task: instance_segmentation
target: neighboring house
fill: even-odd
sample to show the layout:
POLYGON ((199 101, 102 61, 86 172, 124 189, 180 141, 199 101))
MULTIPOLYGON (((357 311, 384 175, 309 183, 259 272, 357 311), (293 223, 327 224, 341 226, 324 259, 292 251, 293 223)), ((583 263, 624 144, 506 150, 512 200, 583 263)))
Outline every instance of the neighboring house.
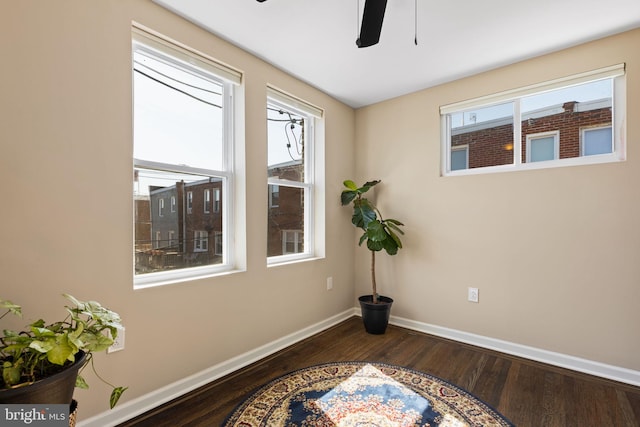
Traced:
MULTIPOLYGON (((572 101, 523 114, 521 125, 521 163, 578 157, 588 155, 610 153, 612 148, 612 136, 611 131, 612 117, 611 98, 581 103, 572 101)), ((513 163, 513 126, 511 117, 507 117, 463 125, 452 129, 452 169, 468 169, 509 164, 513 163)))
MULTIPOLYGON (((304 228, 304 192, 297 188, 283 186, 269 185, 268 224, 268 241, 267 256, 275 256, 303 252, 304 248, 303 244, 304 240, 303 232, 304 228)), ((268 172, 270 177, 276 177, 295 182, 302 182, 303 166, 302 161, 293 161, 272 166, 268 172)))
POLYGON ((142 206, 136 213, 136 231, 140 227, 144 229, 146 223, 150 223, 150 236, 136 235, 136 273, 170 270, 192 266, 216 264, 221 261, 223 244, 222 239, 222 181, 218 179, 204 179, 193 183, 177 182, 171 187, 151 187, 146 217, 142 206))

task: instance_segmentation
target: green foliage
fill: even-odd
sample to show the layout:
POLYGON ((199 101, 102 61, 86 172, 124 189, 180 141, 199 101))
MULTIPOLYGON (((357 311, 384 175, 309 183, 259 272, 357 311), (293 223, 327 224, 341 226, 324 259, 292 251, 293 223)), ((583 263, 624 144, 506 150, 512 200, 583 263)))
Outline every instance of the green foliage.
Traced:
MULTIPOLYGON (((70 295, 63 294, 73 305, 64 307, 68 315, 61 321, 48 324, 42 319, 33 322, 23 331, 18 332, 5 329, 0 340, 0 362, 2 362, 2 379, 0 389, 24 386, 63 370, 66 366, 74 362, 77 354, 81 352, 86 353, 94 371, 101 380, 113 388, 110 399, 110 407, 113 408, 126 388, 113 386, 99 376, 95 370, 92 352, 103 351, 112 345, 122 324, 119 315, 95 301, 81 301, 70 295)), ((0 299, 0 308, 8 310, 1 315, 0 320, 9 313, 22 317, 21 307, 9 301, 0 299)), ((75 385, 80 388, 88 388, 86 381, 79 374, 75 385)))
POLYGON ((404 234, 401 228, 404 224, 397 220, 388 218, 384 219, 378 209, 374 206, 372 202, 362 195, 367 192, 373 187, 381 182, 380 180, 367 181, 361 188, 353 181, 347 180, 343 182, 346 189, 341 192, 341 202, 343 206, 352 204, 353 208, 352 223, 355 227, 362 229, 364 233, 360 238, 359 246, 366 242, 367 248, 372 251, 380 251, 384 249, 389 255, 396 255, 399 249, 403 247, 399 236, 404 234))
POLYGON ((343 183, 345 187, 341 194, 341 204, 345 206, 351 204, 353 208, 352 225, 364 231, 359 240, 360 247, 364 242, 372 254, 371 267, 372 295, 374 304, 378 302, 378 298, 375 275, 375 252, 384 250, 390 255, 396 255, 402 246, 400 235, 405 235, 401 228, 404 224, 398 220, 389 218, 385 219, 375 205, 363 195, 380 182, 380 180, 367 181, 361 188, 353 180, 345 180, 343 183))

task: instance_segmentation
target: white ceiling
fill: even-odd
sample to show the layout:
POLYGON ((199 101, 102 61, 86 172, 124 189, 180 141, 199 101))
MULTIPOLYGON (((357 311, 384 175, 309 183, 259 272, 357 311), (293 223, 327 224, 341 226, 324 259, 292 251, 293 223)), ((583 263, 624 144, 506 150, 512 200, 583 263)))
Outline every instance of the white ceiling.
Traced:
POLYGON ((415 0, 388 0, 380 44, 359 50, 355 43, 358 33, 359 12, 364 6, 364 0, 350 0, 268 0, 263 3, 253 0, 153 0, 163 6, 353 107, 363 106, 494 68, 630 29, 640 27, 640 0, 539 0, 535 1, 511 0, 417 0, 417 32, 418 46, 414 45, 415 21, 415 0))

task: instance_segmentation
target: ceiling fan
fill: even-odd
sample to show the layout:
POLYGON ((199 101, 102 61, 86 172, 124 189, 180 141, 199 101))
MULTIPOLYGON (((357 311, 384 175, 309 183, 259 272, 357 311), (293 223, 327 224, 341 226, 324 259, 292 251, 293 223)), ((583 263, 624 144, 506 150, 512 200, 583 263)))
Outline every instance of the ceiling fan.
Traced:
MULTIPOLYGON (((365 4, 360 31, 360 35, 356 41, 356 45, 360 48, 368 47, 376 44, 379 42, 387 1, 388 0, 365 0, 365 4)), ((267 0, 256 0, 261 3, 267 0)))

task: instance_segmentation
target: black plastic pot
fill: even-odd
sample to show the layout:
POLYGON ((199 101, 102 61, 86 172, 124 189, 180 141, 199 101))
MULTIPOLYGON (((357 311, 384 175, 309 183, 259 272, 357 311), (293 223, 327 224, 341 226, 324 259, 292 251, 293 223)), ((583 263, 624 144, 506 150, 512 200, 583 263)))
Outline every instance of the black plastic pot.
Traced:
POLYGON ((391 307, 393 301, 390 297, 378 296, 378 303, 374 304, 372 295, 366 295, 359 298, 362 313, 362 317, 366 332, 372 334, 384 334, 388 325, 391 307))
POLYGON ((51 376, 37 381, 30 385, 8 389, 0 389, 0 403, 5 404, 71 404, 77 376, 80 369, 85 364, 87 355, 82 351, 76 355, 76 361, 66 369, 51 376))

